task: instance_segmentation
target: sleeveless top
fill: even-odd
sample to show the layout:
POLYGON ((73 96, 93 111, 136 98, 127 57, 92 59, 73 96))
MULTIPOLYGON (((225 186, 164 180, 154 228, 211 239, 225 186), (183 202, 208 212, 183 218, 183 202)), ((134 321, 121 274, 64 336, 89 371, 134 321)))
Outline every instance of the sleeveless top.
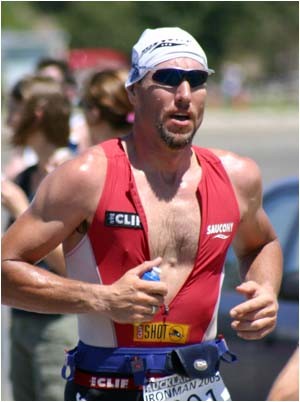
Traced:
MULTIPOLYGON (((223 267, 226 254, 236 232, 240 218, 238 204, 230 180, 219 159, 209 150, 193 146, 193 150, 202 169, 202 176, 198 186, 197 195, 201 209, 201 224, 197 254, 192 271, 170 304, 168 315, 162 307, 150 322, 139 324, 119 324, 100 314, 90 313, 78 315, 79 333, 80 340, 88 345, 107 347, 160 347, 176 345, 191 344, 213 339, 216 335, 217 314, 223 278, 223 267)), ((69 276, 79 280, 107 285, 111 284, 117 280, 128 270, 150 259, 148 239, 147 221, 127 156, 119 139, 112 139, 101 144, 107 158, 107 172, 104 188, 92 223, 85 237, 65 256, 69 276)))

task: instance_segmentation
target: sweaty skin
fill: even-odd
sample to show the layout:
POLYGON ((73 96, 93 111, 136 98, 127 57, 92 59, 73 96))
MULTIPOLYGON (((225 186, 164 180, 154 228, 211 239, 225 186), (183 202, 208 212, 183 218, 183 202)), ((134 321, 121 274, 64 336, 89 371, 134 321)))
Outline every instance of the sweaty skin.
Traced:
MULTIPOLYGON (((46 177, 30 207, 10 228, 3 238, 2 265, 2 302, 15 307, 42 312, 78 313, 95 312, 105 315, 117 322, 128 323, 149 321, 153 316, 152 306, 167 304, 172 300, 192 270, 197 247, 201 222, 201 213, 195 190, 203 172, 189 144, 203 119, 206 94, 205 86, 191 89, 188 82, 184 81, 177 87, 163 87, 153 82, 150 71, 143 80, 129 88, 128 93, 135 110, 135 121, 132 133, 122 141, 129 159, 149 226, 149 239, 151 260, 131 269, 116 282, 111 285, 92 284, 64 278, 32 266, 62 242, 65 252, 72 250, 85 234, 76 229, 84 223, 87 228, 91 223, 105 182, 107 161, 100 147, 90 148, 82 155, 64 164, 46 177), (160 265, 162 269, 161 282, 148 282, 140 279, 141 274, 154 265, 160 265), (171 149, 163 138, 168 138, 174 145, 171 149)), ((230 313, 233 320, 232 327, 243 339, 259 339, 274 330, 278 310, 277 297, 282 275, 282 258, 280 246, 273 229, 262 207, 262 187, 260 171, 255 162, 227 151, 212 150, 221 160, 231 180, 239 207, 241 220, 233 245, 240 263, 242 283, 236 290, 245 296, 245 302, 235 307, 230 313)), ((161 63, 160 67, 203 68, 197 61, 187 58, 178 58, 161 63)))

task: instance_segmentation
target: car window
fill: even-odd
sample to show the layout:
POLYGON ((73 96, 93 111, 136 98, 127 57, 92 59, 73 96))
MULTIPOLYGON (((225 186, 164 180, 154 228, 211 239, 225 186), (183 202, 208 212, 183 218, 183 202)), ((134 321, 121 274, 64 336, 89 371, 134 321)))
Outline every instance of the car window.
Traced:
POLYGON ((299 231, 298 218, 293 228, 290 233, 289 239, 287 240, 287 244, 285 248, 285 256, 284 254, 285 262, 285 273, 291 272, 295 272, 299 271, 299 231))
POLYGON ((265 193, 263 204, 264 208, 270 219, 273 225, 283 249, 284 251, 288 244, 291 231, 298 220, 299 202, 298 186, 296 181, 292 183, 286 183, 270 189, 269 191, 265 193))

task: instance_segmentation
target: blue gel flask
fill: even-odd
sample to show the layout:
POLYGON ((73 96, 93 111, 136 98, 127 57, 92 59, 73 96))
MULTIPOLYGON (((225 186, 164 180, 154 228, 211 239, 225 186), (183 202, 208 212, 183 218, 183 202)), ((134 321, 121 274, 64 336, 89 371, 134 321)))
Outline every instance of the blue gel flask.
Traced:
POLYGON ((141 279, 151 281, 160 281, 160 276, 161 270, 160 268, 155 266, 151 270, 146 272, 142 275, 141 279))

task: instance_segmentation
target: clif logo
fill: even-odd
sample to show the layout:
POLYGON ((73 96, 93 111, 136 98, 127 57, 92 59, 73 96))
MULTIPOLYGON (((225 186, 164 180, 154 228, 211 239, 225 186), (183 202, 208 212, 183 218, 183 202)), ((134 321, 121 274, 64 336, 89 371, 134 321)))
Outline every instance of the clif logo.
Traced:
POLYGON ((107 226, 120 227, 132 228, 137 229, 141 229, 142 227, 138 214, 132 213, 123 212, 111 211, 106 211, 105 214, 105 225, 107 226))

